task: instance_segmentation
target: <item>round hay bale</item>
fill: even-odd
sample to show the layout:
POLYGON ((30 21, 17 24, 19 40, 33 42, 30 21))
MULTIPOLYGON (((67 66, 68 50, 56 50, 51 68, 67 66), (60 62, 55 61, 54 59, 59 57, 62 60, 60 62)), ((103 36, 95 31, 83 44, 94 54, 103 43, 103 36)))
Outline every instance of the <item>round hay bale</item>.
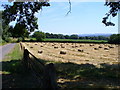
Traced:
POLYGON ((83 47, 85 45, 80 45, 80 47, 83 47))
POLYGON ((74 46, 77 47, 79 46, 74 46))
POLYGON ((91 46, 95 46, 92 44, 88 45, 91 46))
POLYGON ((104 50, 109 50, 109 48, 104 48, 104 50))
POLYGON ((39 47, 44 47, 42 45, 39 47))
POLYGON ((72 46, 72 48, 75 48, 75 46, 72 46))
POLYGON ((54 44, 51 46, 56 46, 54 44))
POLYGON ((78 49, 79 52, 84 52, 84 50, 78 49))
POLYGON ((66 48, 63 46, 61 46, 61 48, 66 48))
POLYGON ((94 48, 94 50, 99 50, 99 48, 94 48))
POLYGON ((58 48, 56 45, 54 48, 58 48))
POLYGON ((112 46, 107 46, 110 48, 115 48, 112 46))
POLYGON ((59 44, 62 46, 64 44, 59 44))
POLYGON ((102 48, 102 46, 99 46, 99 48, 102 48))
POLYGON ((38 53, 40 53, 40 54, 44 52, 41 50, 39 50, 38 53))
POLYGON ((66 51, 61 50, 60 53, 61 54, 66 54, 66 51))
POLYGON ((29 48, 34 48, 32 46, 29 48))

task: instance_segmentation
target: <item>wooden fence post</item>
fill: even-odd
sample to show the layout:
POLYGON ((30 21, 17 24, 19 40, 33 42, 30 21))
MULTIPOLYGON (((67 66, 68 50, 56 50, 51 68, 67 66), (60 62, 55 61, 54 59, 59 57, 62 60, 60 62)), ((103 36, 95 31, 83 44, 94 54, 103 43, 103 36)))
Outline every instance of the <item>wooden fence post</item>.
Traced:
POLYGON ((56 73, 55 68, 53 63, 51 63, 47 65, 46 64, 43 76, 43 86, 44 90, 58 90, 58 88, 56 78, 56 73))
POLYGON ((24 49, 23 56, 23 63, 26 69, 28 69, 28 63, 29 57, 29 53, 27 49, 24 49))
POLYGON ((20 41, 20 45, 21 51, 23 49, 22 44, 20 41))

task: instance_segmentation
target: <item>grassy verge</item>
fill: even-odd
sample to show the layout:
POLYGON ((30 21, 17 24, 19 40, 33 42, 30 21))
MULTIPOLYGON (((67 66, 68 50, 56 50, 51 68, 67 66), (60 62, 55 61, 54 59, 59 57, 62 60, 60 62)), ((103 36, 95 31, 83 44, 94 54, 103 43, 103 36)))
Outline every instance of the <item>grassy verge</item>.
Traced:
POLYGON ((21 53, 19 44, 16 44, 15 46, 10 53, 7 54, 5 59, 3 61, 18 60, 20 60, 22 56, 22 51, 21 53))
POLYGON ((20 50, 19 44, 16 44, 16 45, 12 51, 8 54, 6 59, 1 62, 0 63, 2 63, 2 86, 3 90, 5 88, 34 88, 38 87, 37 81, 30 72, 26 71, 25 68, 21 62, 22 56, 22 52, 20 50))
POLYGON ((10 53, 7 54, 5 59, 3 60, 2 61, 2 68, 3 74, 7 74, 5 73, 10 74, 12 74, 17 72, 21 72, 20 71, 16 69, 19 69, 19 66, 21 66, 20 60, 22 59, 22 52, 20 50, 19 44, 16 44, 15 46, 10 53))
POLYGON ((0 46, 2 46, 8 43, 4 41, 2 41, 1 43, 0 41, 0 46))

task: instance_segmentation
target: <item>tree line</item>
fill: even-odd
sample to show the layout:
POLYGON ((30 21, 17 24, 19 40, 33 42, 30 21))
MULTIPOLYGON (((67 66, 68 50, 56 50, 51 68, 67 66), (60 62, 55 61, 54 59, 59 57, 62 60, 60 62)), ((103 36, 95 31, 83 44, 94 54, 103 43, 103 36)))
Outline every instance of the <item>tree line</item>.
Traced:
POLYGON ((41 41, 46 38, 51 39, 77 39, 90 40, 106 40, 109 42, 107 43, 120 44, 120 34, 112 34, 112 35, 107 37, 103 36, 85 36, 83 37, 82 35, 82 37, 76 34, 69 35, 57 34, 49 33, 45 33, 41 31, 36 31, 36 33, 35 31, 31 37, 34 38, 36 38, 37 41, 41 41))
MULTIPOLYGON (((76 34, 68 35, 59 34, 47 33, 49 32, 46 33, 37 31, 38 32, 36 32, 31 36, 35 38, 38 36, 36 34, 40 33, 38 34, 42 36, 43 36, 49 39, 86 39, 89 40, 87 39, 92 40, 108 40, 109 38, 110 37, 100 36, 80 36, 76 34), (44 35, 42 34, 44 33, 44 35)), ((40 38, 41 38, 41 37, 40 36, 40 38)))

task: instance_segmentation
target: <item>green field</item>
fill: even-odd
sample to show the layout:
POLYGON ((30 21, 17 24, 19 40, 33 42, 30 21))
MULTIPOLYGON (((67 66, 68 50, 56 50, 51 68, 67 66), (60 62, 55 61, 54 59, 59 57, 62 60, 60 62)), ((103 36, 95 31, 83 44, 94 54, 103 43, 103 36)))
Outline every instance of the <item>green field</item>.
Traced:
POLYGON ((63 41, 70 42, 68 41, 79 42, 107 42, 107 40, 89 40, 77 39, 44 39, 44 41, 63 41))
MULTIPOLYGON (((107 43, 109 41, 105 40, 92 40, 78 39, 49 39, 47 38, 42 41, 49 42, 76 42, 81 43, 79 42, 88 43, 107 43)), ((25 39, 25 41, 36 41, 36 39, 35 38, 31 38, 29 39, 25 39)))

